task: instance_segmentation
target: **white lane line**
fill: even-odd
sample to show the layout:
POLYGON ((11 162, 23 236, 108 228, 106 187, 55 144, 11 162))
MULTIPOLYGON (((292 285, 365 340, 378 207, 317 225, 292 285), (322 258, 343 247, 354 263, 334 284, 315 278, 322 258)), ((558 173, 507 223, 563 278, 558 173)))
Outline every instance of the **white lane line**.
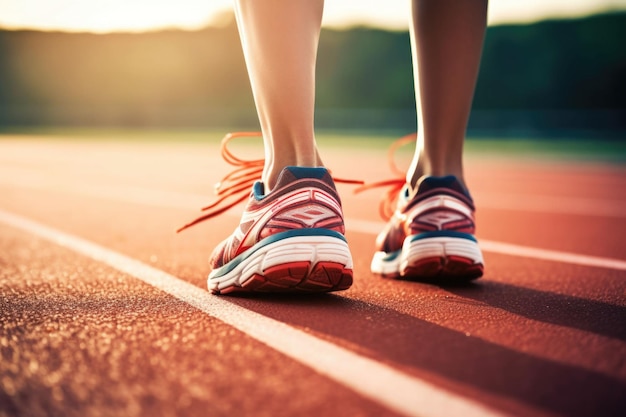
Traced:
POLYGON ((620 270, 626 270, 626 261, 617 259, 583 255, 560 251, 542 249, 488 240, 480 239, 479 246, 485 251, 496 253, 518 256, 550 261, 554 261, 578 265, 620 270))
POLYGON ((450 415, 485 417, 506 415, 482 404, 447 391, 429 383, 318 338, 281 322, 238 306, 163 271, 84 239, 66 233, 20 216, 0 210, 0 221, 8 225, 30 233, 112 267, 159 289, 189 304, 250 336, 266 345, 396 412, 408 416, 419 416, 424 417, 450 415))
MULTIPOLYGON (((28 188, 45 189, 105 199, 165 208, 186 209, 205 206, 210 201, 212 197, 190 193, 184 193, 131 186, 119 186, 89 185, 76 183, 70 184, 63 182, 53 182, 49 184, 42 184, 40 178, 31 178, 24 176, 5 181, 0 177, 0 183, 28 188)), ((544 249, 483 239, 479 239, 479 245, 483 251, 521 257, 525 257, 584 266, 622 270, 626 270, 626 261, 618 259, 593 256, 553 250, 544 249)), ((346 218, 346 230, 376 235, 384 227, 384 223, 380 222, 346 218)), ((239 218, 241 214, 238 207, 223 214, 239 218)), ((181 219, 181 223, 187 219, 181 219)))
MULTIPOLYGON (((626 270, 626 261, 616 259, 577 254, 569 252, 543 249, 482 239, 479 239, 479 246, 483 251, 521 257, 525 257, 543 260, 586 266, 622 270, 626 270)), ((383 223, 371 221, 351 219, 346 219, 346 229, 350 231, 355 231, 363 233, 374 234, 378 233, 384 225, 383 223)))

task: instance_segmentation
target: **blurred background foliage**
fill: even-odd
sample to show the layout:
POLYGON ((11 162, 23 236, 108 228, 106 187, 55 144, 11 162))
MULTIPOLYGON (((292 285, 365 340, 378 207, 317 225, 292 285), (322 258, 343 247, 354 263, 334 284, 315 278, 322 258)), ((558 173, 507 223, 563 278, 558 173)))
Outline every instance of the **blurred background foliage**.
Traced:
MULTIPOLYGON (((171 31, 99 34, 0 30, 0 128, 43 126, 109 126, 122 127, 247 129, 258 126, 236 27, 232 17, 227 24, 198 31, 171 31)), ((470 124, 470 133, 499 136, 589 136, 626 140, 626 13, 621 12, 568 20, 550 20, 527 25, 491 26, 488 30, 470 124)), ((318 64, 316 123, 319 129, 369 131, 411 131, 416 129, 409 33, 358 27, 344 30, 323 29, 321 37, 318 64)))

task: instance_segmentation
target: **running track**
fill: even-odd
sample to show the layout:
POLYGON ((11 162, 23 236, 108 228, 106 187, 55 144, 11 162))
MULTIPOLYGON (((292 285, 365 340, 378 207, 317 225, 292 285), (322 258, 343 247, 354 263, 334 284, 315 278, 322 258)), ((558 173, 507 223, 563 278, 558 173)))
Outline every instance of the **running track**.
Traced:
MULTIPOLYGON (((368 267, 380 221, 377 214, 378 191, 352 196, 350 186, 340 186, 355 265, 355 285, 347 292, 317 296, 210 296, 205 289, 209 251, 238 223, 238 209, 177 235, 172 232, 192 217, 211 197, 211 187, 229 168, 220 160, 216 144, 77 141, 33 137, 27 140, 6 135, 0 138, 0 416, 542 416, 622 416, 626 407, 626 197, 626 169, 622 166, 470 156, 465 164, 478 209, 478 236, 485 252, 486 276, 472 285, 446 288, 410 282, 385 280, 371 275, 368 267)), ((335 147, 325 152, 326 162, 337 176, 375 180, 389 177, 385 156, 363 148, 348 152, 335 147)))

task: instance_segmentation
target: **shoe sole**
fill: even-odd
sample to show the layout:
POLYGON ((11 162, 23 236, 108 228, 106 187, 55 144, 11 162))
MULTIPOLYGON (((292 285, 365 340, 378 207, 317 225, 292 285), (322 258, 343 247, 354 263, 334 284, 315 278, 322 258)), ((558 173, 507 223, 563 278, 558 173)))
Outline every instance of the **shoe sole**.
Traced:
POLYGON ((418 239, 414 236, 410 236, 405 239, 401 250, 391 254, 384 252, 376 252, 371 264, 371 271, 387 278, 402 279, 426 282, 443 283, 441 284, 470 281, 482 277, 484 270, 484 261, 480 250, 476 241, 468 238, 450 237, 434 237, 418 239))
POLYGON ((315 229, 303 229, 303 231, 291 231, 277 234, 260 242, 224 266, 211 272, 208 278, 208 289, 215 294, 225 294, 235 292, 250 292, 313 293, 339 291, 347 289, 351 286, 353 278, 353 267, 352 258, 347 243, 340 234, 323 229, 323 235, 316 235, 315 229))

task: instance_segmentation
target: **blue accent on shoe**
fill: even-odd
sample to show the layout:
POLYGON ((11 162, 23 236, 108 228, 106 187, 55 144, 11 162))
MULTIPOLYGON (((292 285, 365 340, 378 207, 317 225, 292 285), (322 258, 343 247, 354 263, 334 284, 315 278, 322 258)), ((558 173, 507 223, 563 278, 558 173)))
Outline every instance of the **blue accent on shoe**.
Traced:
POLYGON ((453 231, 443 230, 439 230, 441 231, 425 232, 411 236, 410 242, 412 242, 423 239, 443 237, 460 238, 469 240, 477 242, 477 239, 471 234, 453 231))
POLYGON ((295 177, 299 179, 308 178, 322 179, 328 172, 327 168, 321 167, 303 167, 289 166, 284 169, 289 170, 295 177))
POLYGON ((451 189, 466 195, 468 198, 472 199, 470 194, 468 190, 461 184, 455 176, 451 175, 445 176, 430 176, 425 178, 419 185, 418 193, 438 188, 446 188, 451 189))
POLYGON ((305 228, 301 229, 296 229, 274 234, 258 242, 254 245, 234 258, 226 264, 214 271, 220 271, 214 275, 215 277, 224 275, 230 272, 251 255, 263 247, 281 240, 294 237, 309 236, 326 236, 340 239, 345 242, 347 242, 346 238, 338 232, 332 230, 320 228, 305 228))
POLYGON ((400 198, 407 200, 409 199, 410 195, 409 185, 407 184, 405 184, 405 185, 401 191, 400 194, 400 198))
POLYGON ((264 198, 265 196, 264 184, 260 181, 258 181, 253 184, 253 195, 256 200, 260 200, 264 198))

